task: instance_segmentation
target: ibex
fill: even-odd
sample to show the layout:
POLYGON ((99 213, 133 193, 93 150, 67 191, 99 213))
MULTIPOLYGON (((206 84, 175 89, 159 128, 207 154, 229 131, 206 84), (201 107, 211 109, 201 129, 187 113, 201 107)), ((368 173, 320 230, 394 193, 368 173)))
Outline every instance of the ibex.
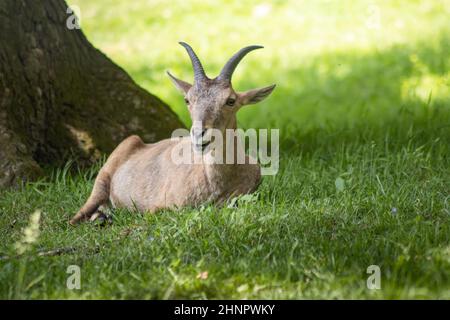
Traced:
MULTIPOLYGON (((241 59, 252 50, 262 48, 262 46, 249 46, 242 49, 232 56, 222 69, 219 76, 213 79, 207 77, 199 59, 191 47, 183 42, 179 42, 187 51, 192 63, 194 74, 194 81, 192 85, 175 77, 171 73, 167 72, 175 86, 184 96, 193 124, 190 132, 190 136, 168 139, 152 144, 146 144, 137 136, 131 136, 122 142, 109 157, 97 176, 92 192, 86 203, 70 221, 72 225, 82 221, 95 219, 104 216, 102 212, 103 206, 109 205, 146 212, 154 212, 166 208, 193 207, 210 202, 220 204, 233 197, 255 191, 261 181, 261 172, 256 160, 247 155, 244 163, 217 163, 205 161, 194 161, 190 163, 175 163, 172 158, 174 148, 185 147, 193 151, 193 158, 200 160, 210 157, 213 149, 208 147, 211 143, 209 130, 219 130, 224 136, 227 129, 236 130, 236 113, 242 106, 259 102, 268 96, 273 90, 275 85, 243 92, 235 92, 230 81, 234 71, 241 59)), ((226 155, 230 151, 229 142, 225 141, 222 152, 226 155)), ((238 144, 233 144, 233 148, 243 148, 238 144)))

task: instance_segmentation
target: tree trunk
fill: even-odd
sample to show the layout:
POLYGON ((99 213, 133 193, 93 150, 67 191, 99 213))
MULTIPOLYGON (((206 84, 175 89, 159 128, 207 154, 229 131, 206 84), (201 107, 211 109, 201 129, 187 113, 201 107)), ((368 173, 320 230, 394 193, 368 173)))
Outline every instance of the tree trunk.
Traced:
POLYGON ((69 159, 77 159, 80 164, 92 163, 103 153, 109 153, 128 135, 137 134, 147 142, 153 142, 168 137, 173 130, 184 126, 167 105, 138 86, 124 71, 91 45, 80 30, 68 28, 67 21, 70 16, 67 12, 67 5, 64 0, 39 1, 29 0, 0 0, 0 187, 19 185, 21 181, 32 179, 42 174, 42 167, 60 165, 69 159))

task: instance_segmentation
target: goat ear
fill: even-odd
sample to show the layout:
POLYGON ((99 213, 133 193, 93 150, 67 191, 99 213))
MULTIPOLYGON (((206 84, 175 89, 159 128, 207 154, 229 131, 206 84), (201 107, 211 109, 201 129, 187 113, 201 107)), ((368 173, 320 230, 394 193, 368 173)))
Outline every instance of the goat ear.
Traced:
POLYGON ((272 85, 267 87, 255 89, 250 90, 239 94, 239 97, 241 105, 254 104, 259 102, 263 100, 270 95, 270 94, 274 89, 276 85, 272 85))
POLYGON ((182 80, 178 79, 172 75, 168 70, 167 73, 170 78, 174 84, 177 89, 182 93, 185 94, 189 91, 192 86, 192 85, 182 80))

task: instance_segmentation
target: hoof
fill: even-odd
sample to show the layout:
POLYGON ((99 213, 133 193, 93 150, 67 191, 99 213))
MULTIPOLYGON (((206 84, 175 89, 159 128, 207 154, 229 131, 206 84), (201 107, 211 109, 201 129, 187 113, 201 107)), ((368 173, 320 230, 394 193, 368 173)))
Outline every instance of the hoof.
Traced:
POLYGON ((94 213, 89 220, 89 221, 94 222, 98 225, 102 227, 107 225, 112 224, 112 217, 100 211, 98 211, 94 213))

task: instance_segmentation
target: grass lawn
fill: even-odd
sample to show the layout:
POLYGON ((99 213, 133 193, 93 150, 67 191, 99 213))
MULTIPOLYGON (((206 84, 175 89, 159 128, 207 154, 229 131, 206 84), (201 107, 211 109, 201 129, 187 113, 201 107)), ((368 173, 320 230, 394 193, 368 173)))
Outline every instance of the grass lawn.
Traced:
POLYGON ((270 98, 259 105, 248 107, 239 114, 239 125, 244 128, 280 128, 280 170, 277 175, 265 177, 257 195, 240 200, 238 209, 207 207, 145 215, 119 210, 115 211, 113 225, 103 228, 92 224, 70 227, 67 222, 87 198, 100 165, 87 171, 49 168, 50 177, 17 190, 0 191, 0 257, 0 298, 209 298, 330 298, 435 298, 450 299, 450 24, 450 5, 448 1, 266 1, 170 1, 71 0, 81 11, 83 29, 91 41, 132 75, 138 83, 170 104, 189 126, 188 114, 182 98, 172 86, 164 71, 169 69, 182 79, 192 79, 189 59, 178 41, 183 39, 195 48, 210 76, 218 73, 226 59, 241 47, 250 44, 263 44, 267 48, 248 54, 234 76, 234 88, 244 90, 276 83, 278 87, 270 98), (16 244, 23 238, 23 231, 35 210, 41 210, 40 235, 22 258, 6 258, 17 254, 16 244), (366 285, 369 265, 379 265, 381 272, 381 290, 369 290, 366 285), (81 267, 81 290, 69 290, 66 286, 70 264, 81 267), (59 248, 69 250, 59 255, 38 255, 59 248))

